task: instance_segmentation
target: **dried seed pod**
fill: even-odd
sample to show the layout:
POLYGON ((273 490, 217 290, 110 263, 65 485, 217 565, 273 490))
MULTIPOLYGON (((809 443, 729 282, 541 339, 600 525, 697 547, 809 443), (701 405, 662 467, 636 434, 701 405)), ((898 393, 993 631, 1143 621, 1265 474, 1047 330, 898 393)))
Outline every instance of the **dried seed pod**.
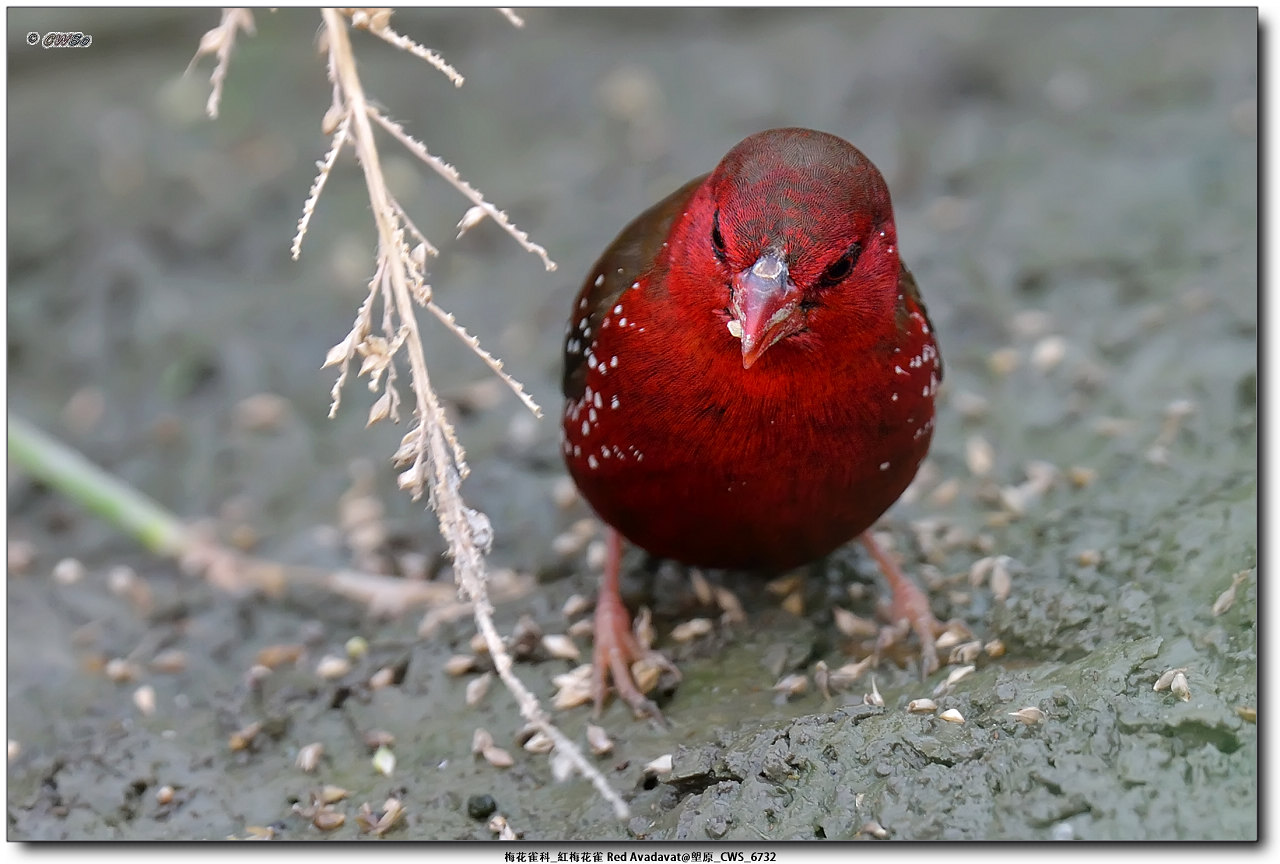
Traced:
POLYGON ((835 624, 840 632, 847 637, 854 639, 861 639, 874 638, 877 634, 879 629, 874 621, 859 616, 839 606, 833 606, 832 611, 835 624))
POLYGON ((312 773, 318 765, 320 759, 324 752, 324 747, 322 743, 318 742, 314 742, 306 745, 300 748, 294 764, 305 773, 312 773))
POLYGON ((864 703, 876 707, 884 707, 885 703, 883 698, 879 692, 876 683, 875 678, 873 674, 871 681, 872 690, 870 694, 864 694, 864 703))
POLYGON ((670 773, 673 769, 673 756, 670 754, 665 754, 656 758, 645 765, 643 769, 644 774, 649 775, 658 775, 670 773))
POLYGON ((138 710, 145 716, 151 716, 155 713, 156 707, 156 690, 150 685, 144 685, 137 688, 133 694, 133 701, 138 710))
POLYGON ((906 709, 909 713, 926 714, 935 712, 937 708, 936 701, 926 698, 918 698, 910 701, 906 709))
POLYGON ((296 663, 301 657, 305 649, 302 644, 278 644, 265 647, 258 652, 256 659, 256 664, 272 669, 288 664, 296 663))
POLYGON ((542 637, 542 645, 548 654, 557 659, 576 660, 580 659, 582 653, 572 639, 563 634, 549 634, 542 637))
POLYGON ((491 765, 498 768, 506 768, 511 767, 514 763, 514 759, 506 750, 496 746, 491 745, 483 750, 481 754, 484 759, 491 765))
POLYGON ((694 618, 680 624, 673 628, 671 632, 671 639, 678 643, 685 643, 709 634, 714 630, 713 622, 706 618, 694 618))
POLYGON ((1191 697, 1191 692, 1189 688, 1189 684, 1185 673, 1180 671, 1175 674, 1172 679, 1169 686, 1170 691, 1176 696, 1183 701, 1189 701, 1191 697))
POLYGON ((312 824, 318 829, 324 831, 332 831, 342 826, 345 822, 345 816, 343 813, 325 808, 318 810, 312 818, 312 824))
POLYGON ((1045 718, 1044 712, 1036 706, 1027 706, 1015 712, 1010 712, 1009 716, 1016 718, 1018 721, 1026 725, 1036 725, 1042 723, 1045 718))
POLYGON ((952 723, 959 724, 963 724, 965 720, 962 714, 956 709, 952 708, 944 711, 938 715, 939 719, 952 723))
POLYGON ((394 753, 389 747, 384 745, 379 747, 373 755, 371 762, 374 769, 377 773, 390 777, 394 772, 396 764, 396 758, 394 753))
POLYGON ((586 727, 586 736, 589 747, 593 755, 600 756, 606 755, 614 749, 614 743, 602 727, 588 723, 586 727))
POLYGON ((487 693, 493 677, 492 673, 487 672, 482 675, 475 678, 467 683, 465 693, 465 702, 467 706, 473 707, 479 703, 487 693))
POLYGON ((444 670, 447 675, 454 677, 460 676, 474 670, 477 664, 477 658, 471 655, 460 655, 452 655, 444 664, 444 670))

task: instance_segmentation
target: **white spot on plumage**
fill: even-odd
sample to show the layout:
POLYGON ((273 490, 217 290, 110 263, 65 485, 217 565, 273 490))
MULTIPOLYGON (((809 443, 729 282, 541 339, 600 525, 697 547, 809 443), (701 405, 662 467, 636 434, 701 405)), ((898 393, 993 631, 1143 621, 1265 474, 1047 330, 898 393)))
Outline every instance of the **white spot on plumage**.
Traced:
POLYGON ((613 355, 610 360, 609 364, 611 368, 617 368, 618 364, 618 357, 615 355, 613 355))
POLYGON ((611 404, 611 408, 616 410, 619 406, 619 400, 616 395, 612 397, 611 404))
POLYGON ((595 408, 590 408, 588 415, 588 419, 591 424, 597 422, 598 416, 595 408))
POLYGON ((899 397, 897 392, 891 394, 891 401, 897 402, 899 397))
MULTIPOLYGON (((897 374, 904 375, 909 375, 900 365, 895 365, 894 370, 897 374)), ((590 354, 587 355, 590 357, 590 354)))
POLYGON ((622 311, 622 305, 617 303, 613 309, 613 314, 620 314, 622 311))
POLYGON ((588 421, 584 420, 581 425, 581 432, 583 436, 588 435, 590 431, 590 427, 588 421))
POLYGON ((886 461, 881 463, 879 467, 881 471, 887 471, 890 466, 890 462, 886 461))
POLYGON ((599 462, 594 455, 589 455, 587 460, 590 468, 595 469, 599 467, 599 462))
MULTIPOLYGON (((624 316, 619 319, 619 326, 624 327, 628 326, 627 320, 629 320, 624 316)), ((630 325, 633 326, 635 325, 630 325)))
POLYGON ((601 394, 597 392, 594 396, 593 403, 596 408, 602 408, 602 403, 601 394))
POLYGON ((602 287, 604 280, 604 273, 600 273, 596 278, 594 282, 594 287, 602 287))

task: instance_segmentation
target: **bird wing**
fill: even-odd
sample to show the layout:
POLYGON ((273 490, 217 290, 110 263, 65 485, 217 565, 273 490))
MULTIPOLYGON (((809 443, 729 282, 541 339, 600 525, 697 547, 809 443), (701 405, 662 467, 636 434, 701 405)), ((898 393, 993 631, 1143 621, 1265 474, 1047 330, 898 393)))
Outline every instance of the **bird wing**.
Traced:
MULTIPOLYGON (((930 318, 914 277, 905 264, 900 262, 899 292, 903 299, 903 303, 899 306, 897 321, 899 329, 904 335, 908 332, 910 324, 910 315, 912 311, 919 311, 928 325, 931 341, 936 341, 936 330, 930 318)), ((940 353, 937 358, 937 377, 940 382, 943 376, 943 364, 940 353)))
POLYGON ((627 225, 592 267, 575 301, 564 345, 564 368, 562 387, 564 395, 573 401, 585 393, 587 374, 586 353, 604 317, 628 288, 641 279, 651 269, 675 219, 682 214, 690 198, 707 175, 703 175, 687 183, 645 211, 627 225))

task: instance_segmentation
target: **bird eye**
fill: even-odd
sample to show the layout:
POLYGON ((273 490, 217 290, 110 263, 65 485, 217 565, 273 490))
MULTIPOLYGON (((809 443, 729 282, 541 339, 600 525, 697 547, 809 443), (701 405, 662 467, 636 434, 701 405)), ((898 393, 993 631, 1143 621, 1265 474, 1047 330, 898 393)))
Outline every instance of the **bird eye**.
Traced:
POLYGON ((861 251, 860 244, 854 243, 842 256, 826 268, 822 276, 822 282, 826 284, 834 284, 840 282, 850 274, 855 266, 861 251))
POLYGON ((724 239, 721 232, 719 224, 719 212, 717 209, 713 217, 713 224, 711 234, 711 239, 714 251, 716 255, 720 260, 724 260, 726 253, 724 239))

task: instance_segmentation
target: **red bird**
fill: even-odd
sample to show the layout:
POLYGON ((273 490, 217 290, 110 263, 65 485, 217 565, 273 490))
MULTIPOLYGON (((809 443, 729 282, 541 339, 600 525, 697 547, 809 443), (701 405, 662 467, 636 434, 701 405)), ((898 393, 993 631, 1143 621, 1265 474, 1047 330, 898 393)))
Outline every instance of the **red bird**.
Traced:
POLYGON ((927 452, 934 425, 934 396, 943 371, 933 332, 913 277, 900 260, 890 196, 881 173, 861 152, 836 135, 788 127, 761 132, 735 146, 712 172, 684 185, 631 222, 598 259, 576 299, 565 339, 563 453, 574 483, 608 527, 609 551, 595 615, 594 694, 598 713, 611 675, 617 692, 638 712, 658 714, 631 679, 630 664, 641 655, 619 593, 620 535, 650 553, 694 566, 776 572, 812 562, 858 535, 885 572, 894 595, 894 621, 908 620, 921 642, 925 668, 938 668, 932 640, 940 628, 923 594, 876 545, 867 530, 907 487, 927 452))

